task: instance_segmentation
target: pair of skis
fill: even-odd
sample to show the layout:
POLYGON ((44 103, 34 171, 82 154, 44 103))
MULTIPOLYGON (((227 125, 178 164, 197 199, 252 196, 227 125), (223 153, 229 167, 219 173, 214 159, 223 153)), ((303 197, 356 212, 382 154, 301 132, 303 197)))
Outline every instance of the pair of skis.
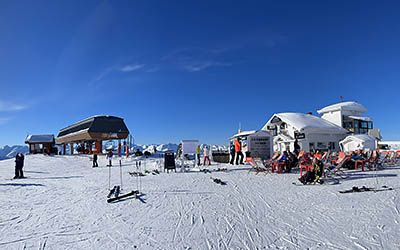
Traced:
POLYGON ((339 191, 339 193, 351 193, 368 192, 372 192, 389 191, 394 189, 392 188, 387 186, 383 186, 379 188, 372 188, 363 186, 361 187, 353 186, 352 189, 347 190, 339 191))
MULTIPOLYGON (((133 190, 135 191, 132 191, 128 193, 121 195, 118 194, 119 195, 114 195, 114 197, 110 198, 111 196, 110 194, 110 197, 108 197, 107 202, 110 203, 118 201, 133 196, 137 197, 139 193, 139 191, 137 190, 133 190)), ((115 192, 117 192, 117 188, 116 190, 115 192)), ((111 193, 112 189, 110 192, 111 193)), ((116 194, 118 193, 114 193, 116 194)))

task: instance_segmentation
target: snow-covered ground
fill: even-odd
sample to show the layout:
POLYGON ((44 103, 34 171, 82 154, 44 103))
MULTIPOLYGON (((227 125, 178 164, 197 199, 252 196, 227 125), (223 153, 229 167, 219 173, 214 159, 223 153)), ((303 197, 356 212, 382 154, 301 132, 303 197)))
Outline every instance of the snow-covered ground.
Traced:
MULTIPOLYGON (((227 167, 229 171, 208 173, 195 172, 148 175, 142 178, 142 189, 146 203, 131 199, 111 204, 105 202, 108 191, 108 170, 104 156, 100 157, 100 168, 92 169, 89 157, 77 156, 53 156, 28 155, 24 166, 27 179, 12 180, 14 164, 13 160, 0 161, 0 249, 269 249, 400 249, 400 169, 396 167, 376 172, 350 172, 350 176, 336 185, 292 186, 299 174, 250 174, 247 167, 233 167, 226 165, 212 165, 213 169, 227 167), (349 189, 354 185, 375 187, 384 185, 395 187, 392 191, 339 194, 339 190, 349 189), (228 182, 226 186, 218 185, 211 180, 210 175, 228 182)), ((123 160, 123 193, 137 188, 136 178, 130 176, 127 172, 137 170, 133 160, 123 160)), ((112 185, 119 185, 119 167, 112 167, 112 185)), ((142 164, 143 168, 154 168, 161 163, 154 159, 142 164)))

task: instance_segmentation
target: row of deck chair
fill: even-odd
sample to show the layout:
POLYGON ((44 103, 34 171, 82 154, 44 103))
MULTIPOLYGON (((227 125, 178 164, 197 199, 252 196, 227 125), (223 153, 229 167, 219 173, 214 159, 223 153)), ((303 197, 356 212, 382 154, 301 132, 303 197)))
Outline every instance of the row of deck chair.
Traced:
MULTIPOLYGON (((324 175, 328 177, 338 176, 343 177, 344 175, 343 167, 350 161, 352 161, 352 153, 347 154, 343 152, 336 153, 327 151, 322 154, 320 153, 316 153, 312 154, 301 151, 298 156, 298 167, 300 171, 300 175, 303 175, 303 170, 308 171, 313 168, 312 163, 312 159, 316 158, 323 162, 324 166, 324 175)), ((282 163, 278 161, 280 155, 277 151, 270 160, 263 161, 263 160, 259 158, 255 158, 250 161, 252 167, 251 171, 253 171, 257 174, 262 172, 267 173, 273 173, 275 172, 282 173, 282 169, 285 167, 285 163, 282 163)), ((382 167, 382 161, 377 150, 373 150, 367 159, 361 160, 356 160, 354 163, 356 171, 359 168, 361 168, 363 172, 366 169, 374 169, 382 167)))
POLYGON ((386 151, 382 152, 383 156, 383 157, 381 160, 381 164, 384 165, 391 166, 395 166, 399 164, 400 164, 400 152, 399 150, 397 151, 386 151))

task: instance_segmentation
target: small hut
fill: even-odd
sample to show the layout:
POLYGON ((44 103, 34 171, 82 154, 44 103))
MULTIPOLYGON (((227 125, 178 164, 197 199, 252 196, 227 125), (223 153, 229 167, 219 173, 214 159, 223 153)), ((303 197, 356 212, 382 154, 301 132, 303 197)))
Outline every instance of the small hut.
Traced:
POLYGON ((25 143, 29 145, 29 153, 32 154, 42 154, 44 153, 49 154, 53 153, 55 145, 55 140, 54 135, 50 134, 46 134, 48 135, 28 135, 25 141, 25 143))

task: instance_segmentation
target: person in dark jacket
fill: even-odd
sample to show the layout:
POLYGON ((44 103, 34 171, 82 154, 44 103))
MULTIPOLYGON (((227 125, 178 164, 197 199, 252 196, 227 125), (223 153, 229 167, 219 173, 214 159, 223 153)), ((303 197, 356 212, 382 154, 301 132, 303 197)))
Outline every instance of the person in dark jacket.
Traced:
POLYGON ((107 154, 107 156, 109 163, 107 166, 111 167, 112 166, 112 162, 113 154, 112 150, 109 150, 107 154))
POLYGON ((294 153, 297 157, 301 149, 300 144, 299 146, 298 141, 297 138, 294 142, 294 153))
POLYGON ((24 155, 22 153, 18 153, 16 156, 15 161, 15 174, 14 179, 23 178, 24 178, 23 170, 24 162, 24 155))
POLYGON ((98 158, 97 153, 94 153, 93 156, 93 167, 98 167, 98 161, 97 163, 98 158))
POLYGON ((232 165, 234 164, 235 156, 235 147, 233 142, 231 142, 230 147, 230 154, 231 158, 230 163, 232 165))

